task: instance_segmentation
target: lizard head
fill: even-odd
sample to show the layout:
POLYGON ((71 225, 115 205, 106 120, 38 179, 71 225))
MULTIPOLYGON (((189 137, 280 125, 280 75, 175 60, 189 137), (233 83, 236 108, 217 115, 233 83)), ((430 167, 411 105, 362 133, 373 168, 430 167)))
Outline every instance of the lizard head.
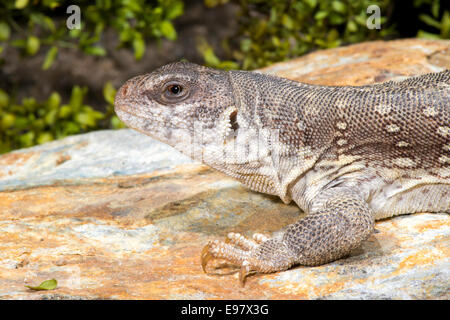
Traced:
MULTIPOLYGON (((119 118, 130 127, 150 136, 173 147, 194 159, 208 163, 205 159, 207 153, 221 147, 227 137, 236 127, 236 110, 232 87, 227 72, 214 69, 186 62, 177 62, 163 66, 148 74, 135 77, 129 80, 118 90, 115 100, 115 111, 119 118)), ((211 155, 211 160, 216 157, 211 155)))

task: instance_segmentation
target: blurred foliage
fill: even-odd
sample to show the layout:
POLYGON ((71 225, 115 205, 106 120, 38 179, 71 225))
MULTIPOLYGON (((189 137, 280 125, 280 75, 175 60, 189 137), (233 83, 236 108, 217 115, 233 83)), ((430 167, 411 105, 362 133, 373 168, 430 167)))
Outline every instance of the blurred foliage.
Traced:
POLYGON ((32 146, 36 144, 40 144, 71 135, 86 132, 103 127, 120 128, 125 127, 113 113, 113 104, 116 91, 109 82, 104 87, 103 91, 104 97, 108 104, 104 113, 99 111, 94 110, 91 106, 84 104, 83 101, 88 91, 86 87, 74 86, 68 103, 62 104, 61 97, 57 92, 53 92, 44 102, 38 102, 33 98, 26 98, 22 99, 21 103, 16 103, 4 90, 0 89, 0 153, 19 148, 32 146), (103 123, 106 121, 110 122, 107 124, 103 123))
POLYGON ((419 30, 417 36, 421 38, 440 39, 450 39, 450 10, 444 10, 441 18, 439 17, 441 1, 439 0, 414 0, 414 6, 422 9, 428 13, 423 13, 419 15, 419 19, 429 26, 433 27, 437 33, 427 32, 423 30, 419 30))
POLYGON ((108 53, 101 43, 101 38, 106 28, 111 28, 117 33, 120 47, 127 47, 132 48, 136 59, 142 58, 146 47, 145 39, 157 39, 166 38, 174 41, 178 35, 171 21, 184 13, 184 3, 180 0, 156 0, 152 1, 138 0, 82 0, 74 2, 80 9, 80 28, 69 29, 67 25, 71 16, 75 11, 68 10, 74 3, 66 0, 17 0, 0 2, 0 53, 5 45, 10 45, 21 49, 24 55, 35 55, 42 49, 43 45, 47 48, 46 58, 42 66, 44 70, 49 68, 56 57, 60 47, 78 48, 88 55, 104 56, 108 53), (17 37, 11 37, 13 32, 17 37))
MULTIPOLYGON (((231 40, 240 39, 236 49, 232 52, 230 61, 221 61, 216 57, 210 46, 204 43, 198 46, 203 55, 206 64, 213 67, 222 68, 237 64, 240 69, 253 69, 263 67, 275 62, 286 60, 293 58, 314 50, 331 48, 346 44, 385 38, 396 34, 395 20, 388 24, 388 13, 392 11, 394 2, 389 0, 299 0, 288 1, 267 0, 204 0, 205 6, 214 7, 232 2, 240 7, 238 22, 240 27, 239 34, 231 40), (366 22, 371 13, 367 13, 367 8, 371 5, 377 5, 381 10, 380 22, 382 26, 380 30, 367 28, 366 22)), ((434 28, 435 32, 419 30, 416 37, 438 39, 450 39, 450 11, 441 9, 441 4, 449 0, 413 0, 413 7, 418 8, 422 11, 418 18, 427 25, 434 28)), ((397 3, 400 9, 403 4, 397 3)))
MULTIPOLYGON (((209 43, 204 39, 199 39, 195 45, 202 55, 206 65, 222 69, 252 69, 264 67, 272 63, 296 57, 311 51, 370 40, 383 39, 396 35, 397 27, 391 16, 393 9, 403 11, 403 4, 390 0, 204 0, 205 7, 215 7, 231 3, 238 7, 236 34, 229 39, 221 39, 225 54, 224 59, 218 57, 209 43), (367 28, 366 21, 371 14, 366 11, 370 5, 377 5, 381 10, 381 30, 367 28)), ((0 2, 0 65, 7 63, 2 53, 8 48, 17 48, 24 59, 41 53, 45 56, 41 68, 45 71, 51 67, 62 47, 78 50, 87 55, 102 57, 109 54, 103 43, 105 30, 112 31, 117 37, 118 48, 129 48, 137 61, 144 56, 147 41, 177 40, 177 32, 173 23, 176 18, 181 16, 189 2, 181 0, 83 0, 74 2, 65 0, 12 0, 0 2), (74 3, 81 9, 80 29, 69 29, 66 23, 69 16, 75 12, 66 11, 74 3)), ((15 92, 18 88, 10 92, 0 89, 0 153, 49 141, 70 135, 99 129, 124 127, 113 111, 115 89, 110 82, 103 86, 103 94, 106 104, 101 112, 84 103, 88 91, 86 87, 74 86, 67 102, 63 104, 60 92, 54 92, 44 101, 38 102, 33 96, 17 101, 15 92)), ((417 37, 450 39, 450 12, 443 7, 445 0, 414 0, 407 5, 416 9, 416 16, 409 16, 411 20, 423 23, 424 28, 415 26, 410 27, 417 31, 417 37)))
MULTIPOLYGON (((184 13, 184 3, 180 0, 155 0, 151 1, 139 0, 83 0, 74 2, 81 9, 80 29, 69 29, 65 21, 75 12, 67 10, 74 1, 54 0, 16 0, 0 2, 0 55, 8 45, 18 48, 24 58, 38 54, 42 50, 46 50, 42 69, 46 70, 51 67, 57 56, 60 48, 68 48, 80 50, 86 55, 103 56, 107 55, 107 51, 102 45, 102 36, 107 27, 116 32, 120 48, 125 47, 133 50, 135 59, 140 60, 145 52, 146 40, 159 40, 163 38, 174 40, 178 37, 172 21, 184 13)), ((114 115, 113 108, 115 89, 111 83, 105 83, 103 93, 107 105, 105 112, 100 112, 82 102, 89 88, 74 86, 68 104, 62 104, 60 93, 53 92, 46 101, 38 102, 32 97, 23 99, 20 103, 15 102, 12 94, 0 89, 0 153, 37 144, 43 143, 70 135, 99 129, 124 127, 123 123, 114 115)), ((0 64, 8 63, 0 56, 0 64)))
MULTIPOLYGON (((296 57, 316 49, 332 48, 344 44, 383 38, 393 33, 395 28, 383 26, 380 30, 367 28, 366 21, 370 15, 365 10, 371 5, 379 5, 381 12, 380 23, 384 24, 388 18, 382 14, 387 11, 390 0, 299 0, 293 1, 263 0, 230 0, 240 6, 238 21, 240 27, 238 49, 233 51, 231 59, 238 62, 240 67, 244 69, 253 69, 266 66, 271 63, 296 57)), ((214 60, 208 59, 212 54, 205 50, 200 46, 206 62, 211 66, 220 67, 220 62, 216 64, 214 60)), ((230 1, 224 0, 204 0, 207 6, 212 7, 223 4, 230 1)))

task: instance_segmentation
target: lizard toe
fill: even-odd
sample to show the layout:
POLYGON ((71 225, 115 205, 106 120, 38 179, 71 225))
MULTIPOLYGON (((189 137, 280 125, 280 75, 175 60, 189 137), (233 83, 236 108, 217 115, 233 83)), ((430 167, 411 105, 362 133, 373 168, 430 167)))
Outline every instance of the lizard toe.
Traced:
POLYGON ((241 249, 232 244, 221 241, 215 240, 210 242, 202 249, 201 260, 202 268, 206 274, 208 273, 206 268, 209 262, 214 259, 220 259, 224 260, 230 264, 239 266, 247 259, 249 251, 241 249))
POLYGON ((209 242, 203 249, 201 256, 201 262, 202 268, 205 273, 209 273, 207 270, 207 266, 210 261, 218 259, 223 260, 232 265, 240 267, 239 274, 239 282, 243 286, 246 278, 249 274, 254 272, 258 273, 267 273, 284 270, 288 269, 294 262, 292 254, 287 250, 285 245, 281 240, 270 238, 261 234, 254 235, 253 239, 249 239, 237 233, 229 233, 225 241, 214 240, 209 242))

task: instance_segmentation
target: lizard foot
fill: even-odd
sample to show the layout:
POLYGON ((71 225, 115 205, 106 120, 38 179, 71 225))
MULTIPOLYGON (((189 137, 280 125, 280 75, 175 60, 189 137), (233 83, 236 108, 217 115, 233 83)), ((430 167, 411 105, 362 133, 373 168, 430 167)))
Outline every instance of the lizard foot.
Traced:
POLYGON ((203 270, 207 274, 206 267, 208 262, 214 259, 222 259, 234 265, 240 266, 239 276, 240 284, 243 286, 248 275, 253 272, 257 272, 266 273, 285 270, 294 264, 294 256, 281 240, 270 238, 262 234, 257 233, 253 235, 253 239, 249 239, 237 233, 229 233, 226 238, 225 242, 216 240, 209 242, 202 251, 201 260, 203 270))

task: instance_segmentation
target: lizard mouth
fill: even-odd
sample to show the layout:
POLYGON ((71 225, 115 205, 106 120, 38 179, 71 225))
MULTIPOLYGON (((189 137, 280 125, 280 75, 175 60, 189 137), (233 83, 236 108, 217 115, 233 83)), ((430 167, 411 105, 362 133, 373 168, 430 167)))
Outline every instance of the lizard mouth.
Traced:
POLYGON ((128 125, 129 125, 129 123, 133 118, 137 118, 138 116, 128 111, 130 109, 129 106, 121 104, 115 104, 114 110, 119 119, 128 125))
POLYGON ((115 105, 115 111, 120 120, 124 122, 128 127, 153 138, 154 139, 167 144, 171 145, 170 140, 172 136, 172 129, 163 122, 164 121, 156 120, 153 118, 140 116, 130 112, 127 105, 115 105))
POLYGON ((140 132, 166 144, 173 145, 170 142, 172 137, 176 131, 185 132, 186 128, 177 127, 175 124, 163 120, 149 115, 145 115, 145 116, 131 112, 129 107, 125 104, 119 104, 115 106, 115 111, 120 120, 124 122, 128 127, 140 132))
POLYGON ((115 113, 116 113, 120 118, 119 113, 130 113, 126 111, 129 110, 129 106, 128 106, 124 104, 119 104, 115 103, 114 108, 115 113))
POLYGON ((130 106, 125 104, 116 104, 115 107, 115 111, 118 117, 124 122, 128 125, 130 122, 130 127, 132 127, 131 123, 132 123, 133 119, 139 119, 147 121, 149 123, 156 123, 160 125, 168 126, 168 123, 157 118, 146 115, 147 116, 141 115, 139 115, 130 111, 130 106))

